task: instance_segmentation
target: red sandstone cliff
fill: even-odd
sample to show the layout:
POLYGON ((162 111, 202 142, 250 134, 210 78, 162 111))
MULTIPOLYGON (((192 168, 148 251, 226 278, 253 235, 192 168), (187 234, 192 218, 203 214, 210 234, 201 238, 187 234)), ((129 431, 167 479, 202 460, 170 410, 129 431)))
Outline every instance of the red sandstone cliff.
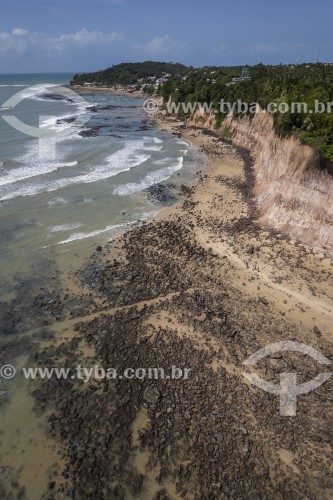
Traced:
MULTIPOLYGON (((228 128, 232 133, 232 141, 236 145, 250 149, 254 160, 255 183, 254 190, 254 196, 258 206, 260 214, 259 222, 263 225, 275 228, 279 231, 289 234, 311 247, 322 247, 328 249, 333 249, 333 178, 324 171, 320 171, 319 162, 319 155, 309 146, 303 144, 295 137, 283 138, 279 137, 273 129, 273 120, 270 114, 264 111, 259 111, 251 120, 247 117, 236 118, 227 117, 222 125, 222 129, 228 128)), ((193 119, 196 125, 214 128, 214 118, 195 115, 193 119)))

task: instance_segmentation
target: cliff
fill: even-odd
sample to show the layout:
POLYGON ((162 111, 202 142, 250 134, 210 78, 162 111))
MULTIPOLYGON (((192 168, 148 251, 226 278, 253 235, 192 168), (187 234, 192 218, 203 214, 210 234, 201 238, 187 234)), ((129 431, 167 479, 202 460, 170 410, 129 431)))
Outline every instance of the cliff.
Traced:
MULTIPOLYGON (((243 117, 235 119, 230 116, 226 118, 222 125, 222 129, 228 130, 232 135, 232 140, 235 145, 245 147, 251 151, 254 161, 255 183, 253 194, 260 213, 259 223, 290 235, 311 247, 318 247, 333 250, 333 178, 325 171, 321 171, 319 154, 310 146, 302 144, 300 140, 294 137, 281 138, 274 132, 272 116, 264 111, 259 111, 251 121, 249 117, 243 117)), ((197 114, 193 119, 193 125, 214 129, 214 118, 197 114)))

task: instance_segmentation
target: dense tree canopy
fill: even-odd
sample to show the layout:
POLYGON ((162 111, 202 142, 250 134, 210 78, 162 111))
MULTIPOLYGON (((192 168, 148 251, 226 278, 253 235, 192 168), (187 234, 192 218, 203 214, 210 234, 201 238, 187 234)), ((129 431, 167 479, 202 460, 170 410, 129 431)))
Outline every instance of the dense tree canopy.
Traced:
MULTIPOLYGON (((191 71, 185 81, 179 78, 174 78, 163 85, 158 91, 166 102, 171 96, 174 103, 189 102, 212 103, 212 109, 216 109, 217 127, 221 125, 226 114, 222 112, 220 104, 222 99, 231 105, 239 100, 248 104, 257 103, 266 110, 269 103, 275 104, 274 111, 274 127, 279 134, 286 135, 295 134, 304 141, 316 147, 325 158, 333 161, 333 65, 325 64, 314 64, 267 66, 260 64, 249 68, 251 79, 246 81, 240 81, 230 86, 226 86, 233 78, 241 76, 242 67, 209 67, 191 71), (290 110, 284 113, 284 105, 281 106, 281 113, 278 107, 280 103, 288 103, 290 110), (321 104, 316 108, 316 101, 321 104), (298 108, 297 103, 303 105, 298 108), (308 107, 305 111, 304 103, 308 107)), ((185 116, 189 115, 180 107, 179 114, 185 116)), ((238 106, 235 106, 234 115, 238 115, 238 106)))
POLYGON ((71 84, 76 85, 81 85, 87 82, 95 82, 99 85, 108 86, 112 86, 117 84, 126 85, 136 84, 141 79, 146 79, 150 77, 159 77, 166 73, 171 75, 171 76, 188 74, 189 68, 178 63, 167 63, 161 62, 148 61, 141 63, 122 63, 97 72, 78 74, 74 76, 71 84))
MULTIPOLYGON (((333 103, 333 65, 320 63, 312 64, 267 66, 262 64, 249 67, 251 79, 228 85, 233 79, 241 76, 242 67, 205 67, 196 69, 179 64, 148 61, 141 63, 123 63, 98 72, 75 75, 71 84, 81 85, 87 82, 105 86, 141 84, 138 86, 151 93, 156 91, 162 96, 165 102, 171 98, 174 103, 212 103, 212 109, 216 109, 216 125, 220 127, 227 113, 220 106, 221 101, 232 104, 241 101, 247 103, 257 103, 265 109, 270 102, 277 106, 282 103, 304 103, 309 108, 307 112, 303 109, 291 109, 287 112, 275 111, 274 116, 274 127, 279 134, 294 134, 316 147, 325 158, 333 161, 333 109, 329 108, 329 103, 333 103), (315 101, 325 104, 325 109, 321 109, 322 112, 315 112, 315 101), (157 89, 151 81, 157 79, 167 74, 157 89)), ((189 117, 191 111, 186 112, 181 107, 178 114, 189 117)), ((238 115, 237 105, 233 112, 238 115)))

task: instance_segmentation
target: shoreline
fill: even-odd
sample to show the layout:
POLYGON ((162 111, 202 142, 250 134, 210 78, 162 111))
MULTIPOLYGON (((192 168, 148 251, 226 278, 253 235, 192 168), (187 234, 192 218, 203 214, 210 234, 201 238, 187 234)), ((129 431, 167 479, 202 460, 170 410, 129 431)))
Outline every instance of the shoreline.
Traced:
POLYGON ((146 95, 136 91, 132 92, 122 91, 117 90, 113 88, 108 87, 102 88, 104 87, 84 87, 72 85, 68 85, 67 87, 71 90, 80 94, 99 93, 104 94, 102 93, 108 94, 121 95, 127 97, 133 97, 145 99, 146 95))
MULTIPOLYGON (((235 148, 219 139, 181 124, 159 119, 157 125, 193 143, 206 157, 206 164, 197 183, 188 189, 183 200, 162 210, 155 219, 130 230, 94 254, 89 270, 80 274, 81 300, 95 300, 95 310, 79 318, 69 318, 57 324, 57 331, 67 331, 48 353, 47 365, 54 366, 57 358, 80 361, 83 366, 152 367, 189 367, 193 374, 188 381, 172 380, 90 381, 87 390, 75 381, 69 388, 55 386, 51 408, 51 436, 60 436, 67 465, 57 476, 55 490, 82 496, 91 490, 102 495, 102 483, 117 498, 202 498, 223 493, 229 497, 258 496, 260 491, 268 495, 319 495, 324 499, 333 492, 331 457, 332 449, 327 437, 331 433, 330 410, 331 388, 327 384, 316 390, 317 406, 311 396, 298 399, 297 415, 288 425, 278 411, 278 399, 244 382, 242 362, 260 348, 273 342, 294 340, 312 346, 329 358, 333 350, 330 333, 333 316, 332 261, 326 255, 315 253, 279 234, 261 228, 256 224, 249 194, 251 179, 246 178, 243 160, 235 148), (78 460, 73 443, 78 441, 86 459, 78 460), (317 444, 322 435, 327 449, 319 454, 317 444), (76 415, 80 415, 81 426, 77 426, 76 415), (326 410, 318 414, 318 404, 326 410)), ((296 353, 283 353, 280 358, 256 368, 264 379, 271 377, 279 362, 296 368, 302 379, 310 380, 317 367, 306 358, 300 367, 296 353)), ((37 394, 37 401, 46 397, 50 387, 46 383, 37 394)), ((73 300, 74 292, 64 302, 64 307, 73 300)))
MULTIPOLYGON (((157 128, 194 145, 203 162, 190 185, 183 188, 181 198, 170 206, 161 206, 154 218, 136 224, 105 244, 100 242, 80 269, 75 255, 67 262, 71 269, 62 270, 56 293, 44 289, 33 299, 32 312, 45 320, 45 328, 35 328, 35 334, 43 343, 37 358, 28 361, 43 367, 58 366, 111 367, 121 371, 128 367, 161 368, 168 374, 172 366, 191 370, 189 380, 144 379, 116 380, 93 378, 86 383, 79 380, 40 382, 29 395, 32 410, 47 428, 47 446, 55 450, 39 478, 27 484, 26 473, 22 477, 27 495, 44 497, 48 477, 55 495, 92 498, 96 496, 129 499, 134 497, 158 500, 208 498, 238 498, 261 495, 301 498, 309 494, 326 499, 333 495, 332 466, 330 406, 333 395, 328 383, 313 393, 297 399, 297 415, 291 419, 279 416, 279 399, 245 382, 243 361, 257 350, 274 342, 296 341, 312 347, 331 359, 333 355, 331 332, 333 304, 332 256, 315 252, 283 235, 258 226, 256 208, 251 197, 254 180, 250 153, 211 133, 160 114, 151 117, 157 128)), ((312 378, 319 372, 317 363, 293 353, 283 353, 256 366, 256 371, 263 379, 278 382, 280 371, 297 371, 298 383, 312 378)))

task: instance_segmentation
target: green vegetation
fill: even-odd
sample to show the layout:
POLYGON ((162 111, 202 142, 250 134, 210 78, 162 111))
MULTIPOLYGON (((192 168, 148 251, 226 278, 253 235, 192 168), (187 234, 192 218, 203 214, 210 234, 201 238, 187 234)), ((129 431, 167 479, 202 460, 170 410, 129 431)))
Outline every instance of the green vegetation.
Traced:
POLYGON ((87 82, 91 83, 95 82, 100 86, 129 85, 133 85, 139 83, 149 83, 152 78, 158 78, 166 74, 170 75, 171 77, 188 75, 190 68, 187 67, 178 63, 167 63, 161 62, 147 61, 142 63, 122 63, 97 72, 91 73, 76 74, 71 82, 71 85, 82 85, 87 82))
MULTIPOLYGON (((311 64, 268 66, 261 64, 249 67, 251 80, 241 81, 228 85, 234 77, 241 77, 242 67, 206 67, 198 69, 190 68, 179 64, 148 61, 141 63, 123 63, 98 72, 75 75, 71 83, 76 85, 93 84, 100 86, 135 86, 136 90, 151 94, 157 93, 167 102, 171 96, 173 103, 212 103, 212 109, 216 110, 216 129, 222 126, 228 110, 221 110, 220 104, 222 99, 226 103, 237 104, 239 100, 245 103, 257 103, 266 110, 269 103, 273 103, 277 106, 282 103, 305 103, 309 110, 315 110, 315 100, 325 104, 326 110, 321 113, 308 113, 303 109, 290 109, 287 113, 279 111, 273 113, 275 131, 282 135, 297 135, 301 140, 314 146, 324 158, 333 161, 333 107, 331 112, 327 108, 327 103, 333 103, 333 65, 325 64, 311 64)), ((178 115, 186 118, 191 115, 180 108, 178 115)), ((236 117, 238 113, 237 105, 233 112, 236 117)))
MULTIPOLYGON (((186 102, 213 103, 212 109, 216 110, 216 128, 220 128, 227 113, 228 108, 222 113, 220 104, 222 99, 225 103, 236 104, 240 101, 248 104, 257 103, 266 110, 269 103, 274 103, 278 107, 280 103, 288 103, 290 109, 287 113, 278 111, 273 113, 275 131, 282 135, 296 135, 303 141, 312 145, 326 158, 333 162, 333 65, 314 64, 267 66, 260 64, 249 68, 251 80, 241 81, 229 86, 225 86, 235 77, 240 77, 243 67, 207 67, 197 70, 192 70, 185 81, 180 78, 175 78, 163 84, 159 91, 165 102, 171 97, 175 103, 186 102), (325 111, 321 113, 314 113, 305 112, 304 106, 291 108, 292 103, 305 103, 308 110, 315 110, 315 101, 325 104, 325 111), (327 108, 328 103, 332 103, 331 113, 327 108)), ((190 116, 181 109, 178 114, 184 117, 190 116)), ((234 115, 241 114, 235 105, 234 115)))

